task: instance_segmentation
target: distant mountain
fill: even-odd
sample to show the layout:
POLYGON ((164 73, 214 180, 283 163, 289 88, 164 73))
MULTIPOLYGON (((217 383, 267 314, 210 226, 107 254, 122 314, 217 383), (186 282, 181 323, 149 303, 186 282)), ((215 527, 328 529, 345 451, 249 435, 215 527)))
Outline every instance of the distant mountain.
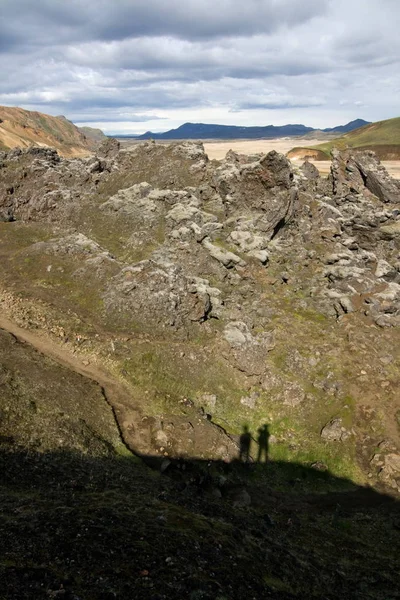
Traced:
POLYGON ((219 124, 185 123, 179 127, 163 133, 159 133, 147 132, 137 138, 140 139, 242 139, 269 138, 304 135, 313 129, 312 128, 297 124, 281 126, 249 127, 218 125, 219 124))
POLYGON ((56 117, 37 112, 25 110, 18 107, 12 107, 0 106, 0 149, 8 149, 16 147, 25 148, 34 145, 55 148, 61 155, 69 157, 76 156, 82 156, 90 154, 93 148, 93 142, 86 137, 75 125, 63 116, 56 117))
POLYGON ((357 119, 350 122, 345 125, 332 128, 327 128, 323 130, 324 132, 329 133, 347 133, 354 130, 366 125, 370 124, 371 123, 362 119, 357 119))
POLYGON ((92 143, 95 148, 107 139, 107 137, 101 129, 89 127, 87 126, 78 127, 78 130, 85 135, 86 138, 92 143))
MULTIPOLYGON (((122 136, 125 137, 135 137, 135 139, 175 140, 182 139, 268 139, 283 137, 302 136, 318 130, 299 124, 290 124, 282 126, 272 126, 274 125, 249 127, 196 123, 186 123, 175 129, 160 133, 155 133, 149 131, 142 135, 136 136, 122 136)), ((350 131, 367 123, 360 118, 346 125, 325 129, 324 132, 339 133, 350 131)))
POLYGON ((298 148, 294 148, 286 155, 292 159, 302 159, 307 156, 317 160, 329 160, 332 148, 344 149, 347 147, 356 148, 362 150, 373 150, 381 160, 398 160, 400 157, 400 117, 372 123, 369 123, 361 127, 346 133, 328 142, 314 146, 298 148))

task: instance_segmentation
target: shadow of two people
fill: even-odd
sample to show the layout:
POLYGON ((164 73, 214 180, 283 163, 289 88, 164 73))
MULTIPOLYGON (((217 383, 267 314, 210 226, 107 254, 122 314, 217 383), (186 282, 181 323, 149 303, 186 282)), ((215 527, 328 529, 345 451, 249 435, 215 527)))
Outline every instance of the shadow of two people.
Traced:
MULTIPOLYGON (((257 432, 257 437, 255 440, 258 445, 258 449, 256 462, 268 461, 270 432, 269 431, 269 424, 265 424, 259 428, 257 432)), ((254 439, 251 434, 247 425, 245 425, 239 441, 239 461, 246 463, 253 460, 250 453, 252 440, 254 439)))

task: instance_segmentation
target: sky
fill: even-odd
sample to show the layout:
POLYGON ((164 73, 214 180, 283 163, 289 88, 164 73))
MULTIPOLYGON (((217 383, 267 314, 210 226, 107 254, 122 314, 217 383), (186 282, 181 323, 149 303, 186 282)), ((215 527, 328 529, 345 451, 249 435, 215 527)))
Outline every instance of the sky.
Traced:
POLYGON ((400 116, 400 0, 0 0, 0 105, 17 106, 54 115, 63 115, 78 125, 98 127, 108 134, 122 134, 165 131, 187 122, 215 123, 242 126, 299 123, 318 128, 337 126, 357 118, 374 121, 400 116))

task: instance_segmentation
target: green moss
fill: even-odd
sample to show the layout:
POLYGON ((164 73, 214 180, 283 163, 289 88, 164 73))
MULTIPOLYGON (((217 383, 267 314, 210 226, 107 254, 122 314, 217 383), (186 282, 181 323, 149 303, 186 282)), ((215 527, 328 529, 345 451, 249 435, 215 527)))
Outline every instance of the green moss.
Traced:
MULTIPOLYGON (((217 421, 229 417, 234 420, 233 408, 237 403, 241 393, 231 376, 230 370, 224 365, 213 359, 192 360, 189 355, 190 351, 184 356, 180 356, 180 346, 174 347, 170 345, 166 346, 157 342, 147 344, 124 360, 121 366, 129 383, 146 395, 149 401, 145 408, 153 414, 167 410, 173 413, 180 413, 185 410, 185 406, 180 401, 184 398, 188 398, 200 406, 202 394, 215 394, 218 399, 218 413, 215 417, 217 421)), ((197 356, 205 353, 195 343, 192 350, 197 356)))

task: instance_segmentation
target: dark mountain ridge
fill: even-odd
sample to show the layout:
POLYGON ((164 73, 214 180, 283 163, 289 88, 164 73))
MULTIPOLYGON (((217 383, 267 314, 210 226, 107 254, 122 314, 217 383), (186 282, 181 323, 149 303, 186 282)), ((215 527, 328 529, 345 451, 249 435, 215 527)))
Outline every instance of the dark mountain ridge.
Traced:
POLYGON ((362 127, 368 124, 370 124, 371 123, 362 119, 357 119, 350 122, 345 125, 332 128, 327 128, 323 130, 324 132, 329 133, 346 133, 362 127))
MULTIPOLYGON (((250 127, 213 124, 195 123, 185 123, 179 127, 162 133, 156 133, 149 131, 139 136, 131 135, 117 136, 120 137, 142 139, 172 139, 258 139, 263 138, 270 139, 278 137, 297 136, 305 135, 314 131, 322 131, 317 129, 300 124, 289 124, 281 126, 268 125, 266 126, 254 126, 250 127)), ((344 125, 321 130, 326 133, 344 133, 360 127, 369 123, 361 119, 357 119, 344 125)))

